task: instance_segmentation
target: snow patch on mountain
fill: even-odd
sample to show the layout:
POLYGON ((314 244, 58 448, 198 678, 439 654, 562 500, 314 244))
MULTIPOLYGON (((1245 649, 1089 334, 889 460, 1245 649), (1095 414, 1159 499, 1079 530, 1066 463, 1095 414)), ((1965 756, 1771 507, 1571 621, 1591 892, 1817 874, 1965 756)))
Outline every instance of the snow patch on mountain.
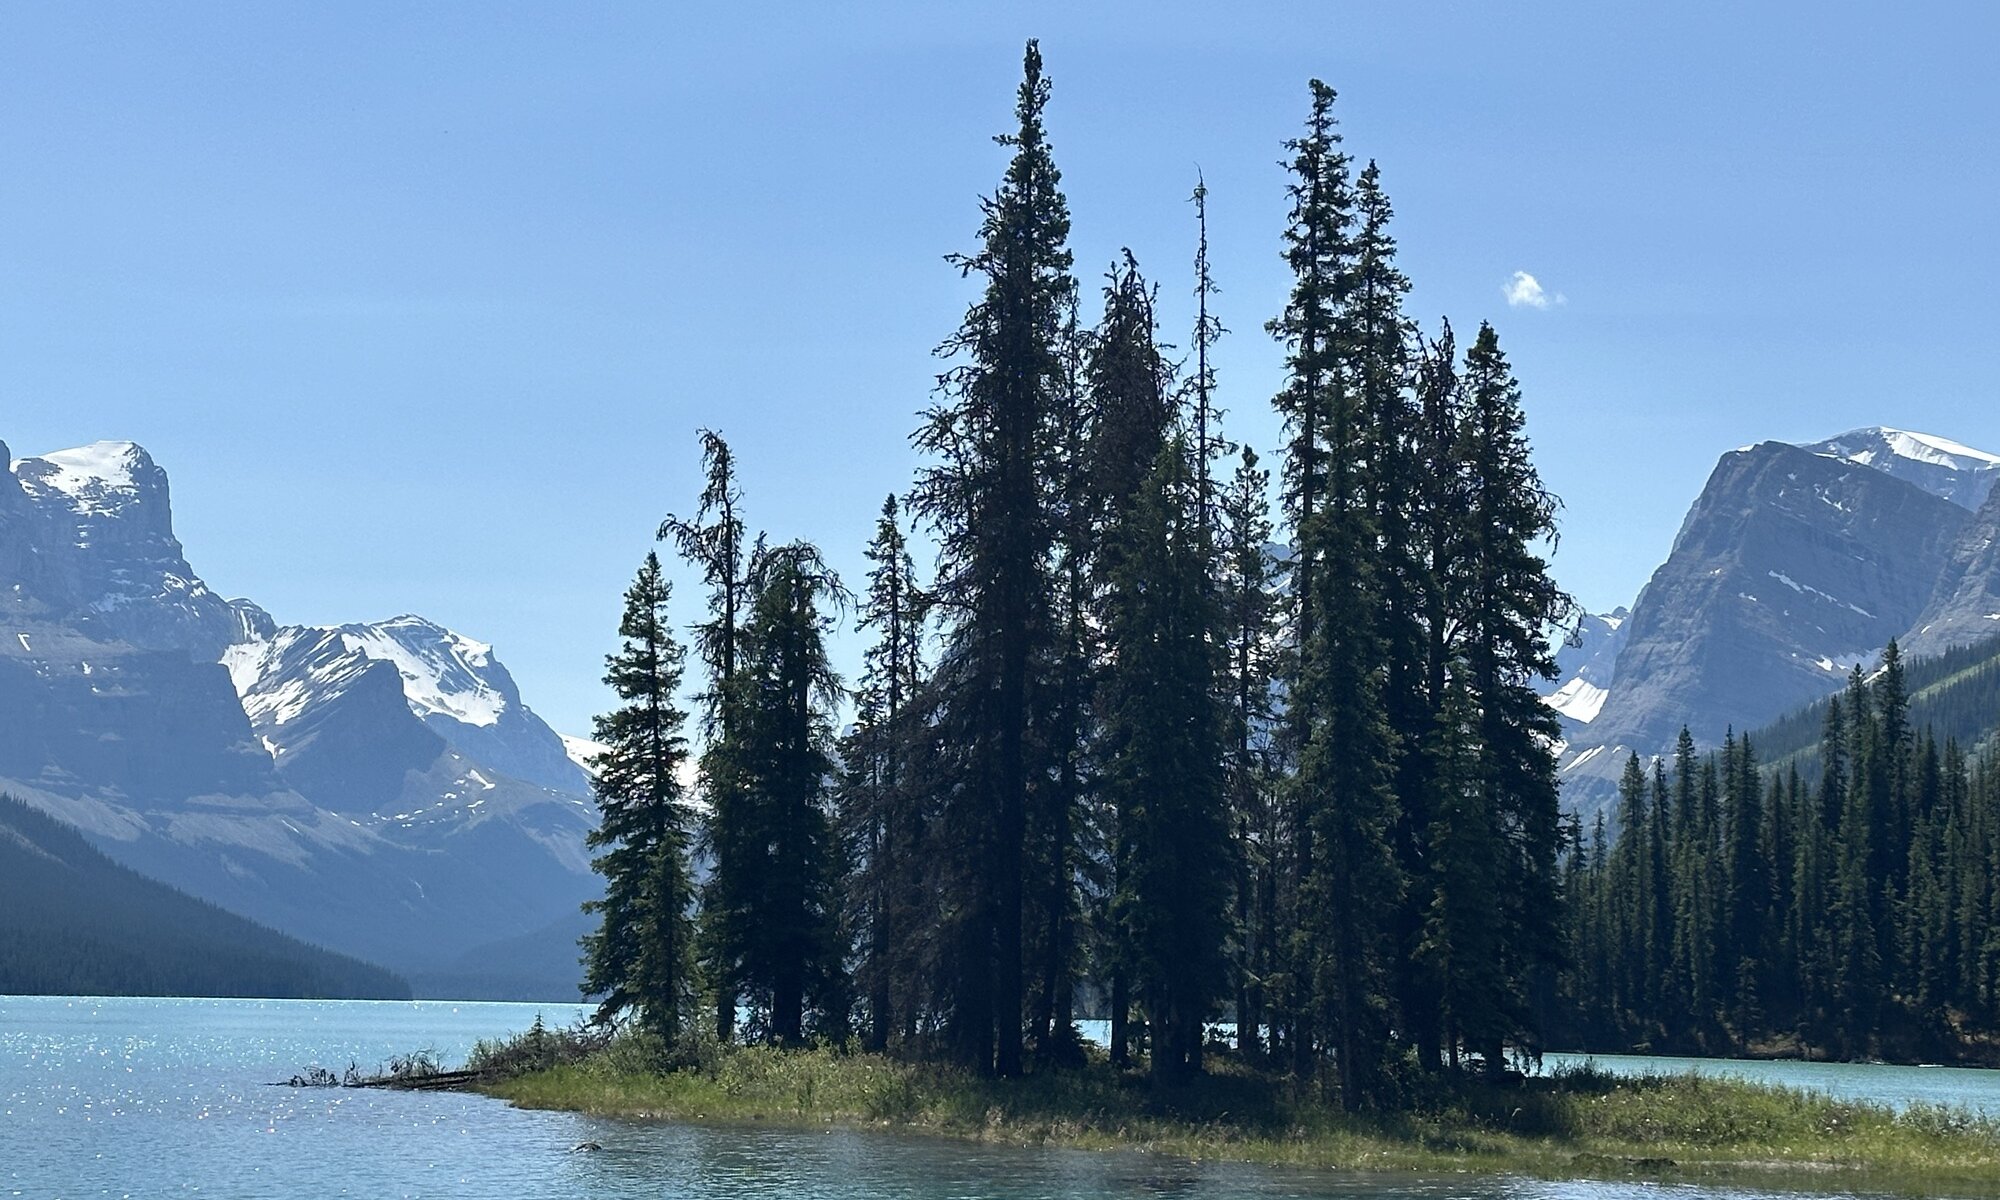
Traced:
POLYGON ((567 758, 588 776, 595 777, 596 771, 593 765, 593 759, 609 750, 604 744, 581 736, 559 733, 567 758))
POLYGON ((1810 595, 1832 603, 1839 604, 1864 617, 1874 620, 1874 614, 1859 606, 1843 600, 1811 585, 1802 584, 1785 573, 1773 570, 1766 572, 1767 576, 1778 581, 1801 595, 1810 595))
MULTIPOLYGON (((1895 456, 1957 469, 1977 469, 1981 466, 2000 465, 2000 456, 1972 448, 1952 440, 1928 434, 1884 428, 1879 431, 1895 456)), ((1857 456, 1854 461, 1867 462, 1868 458, 1857 456)))
POLYGON ((283 726, 303 717, 315 704, 323 704, 344 694, 373 663, 366 656, 348 649, 333 630, 314 627, 292 626, 279 629, 271 639, 237 644, 227 648, 221 658, 253 727, 283 726))
POLYGON ((1608 689, 1597 686, 1582 678, 1572 678, 1545 700, 1549 706, 1565 717, 1587 725, 1598 715, 1609 693, 1608 689))
POLYGON ((402 676, 405 693, 418 716, 438 714, 472 726, 490 726, 499 722, 508 707, 508 699, 486 674, 493 665, 492 648, 421 617, 406 615, 373 624, 340 626, 339 630, 346 647, 369 658, 393 664, 402 676))
POLYGON ((489 646, 422 617, 406 615, 383 622, 322 627, 287 626, 225 649, 220 658, 254 727, 283 746, 295 735, 279 734, 279 728, 303 721, 316 730, 324 714, 350 694, 383 695, 375 672, 389 672, 402 706, 418 722, 483 769, 572 797, 588 793, 588 776, 558 737, 521 701, 517 685, 489 646))
POLYGON ((1623 631, 1629 611, 1622 606, 1607 614, 1583 614, 1555 650, 1557 678, 1536 683, 1546 703, 1561 716, 1565 741, 1576 739, 1583 727, 1596 719, 1608 696, 1615 677, 1617 658, 1624 642, 1623 631))

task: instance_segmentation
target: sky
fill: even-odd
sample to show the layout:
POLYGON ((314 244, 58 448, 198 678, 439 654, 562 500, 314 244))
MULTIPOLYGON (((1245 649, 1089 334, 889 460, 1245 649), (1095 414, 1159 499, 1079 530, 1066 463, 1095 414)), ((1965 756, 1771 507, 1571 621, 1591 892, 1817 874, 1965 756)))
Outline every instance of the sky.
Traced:
MULTIPOLYGON (((919 464, 908 440, 971 291, 944 256, 973 247, 979 200, 999 178, 1024 39, 1040 37, 1054 91, 1047 124, 1074 217, 1073 249, 1090 306, 1121 247, 1160 283, 1166 337, 1186 345, 1196 172, 1207 180, 1218 314, 1231 331, 1216 355, 1230 434, 1268 451, 1283 356, 1262 328, 1283 303, 1281 142, 1303 123, 1311 77, 1333 84, 1349 152, 1380 163, 1418 320, 1493 321, 1520 377, 1540 472, 1564 501, 1557 578, 1593 611, 1632 601, 1721 452, 1761 439, 1816 440, 1859 425, 1894 424, 2000 451, 2000 411, 1990 359, 2000 314, 2000 78, 1988 59, 2000 22, 1984 5, 1155 3, 913 4, 125 4, 0 6, 0 435, 19 457, 108 438, 140 441, 172 476, 177 530, 197 571, 221 593, 251 597, 284 622, 336 623, 418 612, 495 646, 533 707, 564 732, 587 731, 625 588, 663 516, 691 508, 698 485, 697 428, 721 430, 739 455, 750 520, 776 538, 817 540, 856 580, 876 510, 919 464)), ((699 616, 698 584, 681 571, 676 615, 699 616)))

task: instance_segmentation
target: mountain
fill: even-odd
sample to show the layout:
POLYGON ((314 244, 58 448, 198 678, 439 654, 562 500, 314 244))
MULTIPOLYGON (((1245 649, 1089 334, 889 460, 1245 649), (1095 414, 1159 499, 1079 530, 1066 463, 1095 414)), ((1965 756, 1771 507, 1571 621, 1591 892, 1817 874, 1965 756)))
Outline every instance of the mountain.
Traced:
POLYGON ((1571 738, 1560 767, 1569 803, 1587 812, 1609 799, 1626 752, 1663 753, 1684 724, 1701 743, 1718 743, 1727 729, 1752 729, 1837 687, 1854 664, 1872 661, 1886 643, 1907 633, 1927 606, 1973 515, 1942 491, 1962 495, 1970 485, 1935 462, 1913 482, 1904 457, 1873 455, 1865 444, 1846 455, 1768 441, 1724 454, 1687 516, 1666 561, 1648 582, 1623 625, 1612 681, 1586 736, 1571 738))
POLYGON ((1912 656, 1939 654, 1953 647, 1979 643, 2000 633, 2000 490, 1994 490, 1962 532, 1923 612, 1919 615, 1901 647, 1912 656))
POLYGON ((381 969, 301 942, 231 914, 119 866, 90 846, 75 830, 19 802, 0 795, 0 971, 0 994, 240 996, 405 999, 410 985, 381 969))
POLYGON ((1970 510, 1978 509, 2000 481, 2000 455, 1978 450, 1943 437, 1882 427, 1873 427, 1851 431, 1828 440, 1802 446, 1806 451, 1872 468, 1970 510))
POLYGON ((1624 644, 1628 609, 1620 607, 1608 614, 1581 614, 1554 655, 1558 674, 1555 680, 1537 681, 1537 688, 1562 721, 1565 742, 1576 740, 1599 714, 1615 678, 1617 657, 1624 644))
MULTIPOLYGON (((102 444, 15 461, 0 452, 0 658, 0 788, 76 827, 111 858, 205 900, 304 939, 394 967, 426 990, 426 972, 477 947, 549 929, 598 891, 583 842, 594 818, 585 778, 556 734, 535 716, 491 648, 418 617, 326 628, 280 625, 253 603, 221 599, 193 572, 173 531, 167 474, 130 442, 102 444)), ((574 962, 515 993, 536 1000, 575 995, 574 962)))
POLYGON ((0 441, 0 461, 9 461, 11 478, 0 482, 0 580, 12 584, 5 598, 18 613, 25 608, 57 620, 95 641, 124 643, 138 649, 183 651, 198 661, 213 661, 227 645, 271 620, 254 603, 223 600, 196 576, 175 536, 166 474, 142 448, 128 442, 104 442, 12 462, 0 441))

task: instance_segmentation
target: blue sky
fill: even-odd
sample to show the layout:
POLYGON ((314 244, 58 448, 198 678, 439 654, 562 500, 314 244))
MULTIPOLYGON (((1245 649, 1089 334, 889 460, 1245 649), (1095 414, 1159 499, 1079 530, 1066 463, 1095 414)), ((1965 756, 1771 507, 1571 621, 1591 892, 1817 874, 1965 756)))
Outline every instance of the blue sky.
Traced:
POLYGON ((496 645, 536 707, 565 731, 585 728, 624 587, 661 516, 693 498, 698 425, 722 429, 742 457, 751 518, 778 537, 811 537, 853 566, 883 494, 905 487, 916 461, 906 441, 969 292, 941 256, 971 246, 978 198, 997 178, 1022 39, 1040 36, 1056 91, 1048 122, 1075 216, 1074 250, 1089 292, 1122 245, 1162 284, 1169 335, 1184 343, 1193 177, 1205 172, 1226 339, 1218 361, 1233 434, 1269 448, 1281 354, 1260 330, 1282 300, 1280 143, 1303 119, 1309 76, 1334 84, 1351 151, 1381 162, 1421 320, 1494 321, 1524 383, 1540 468, 1567 503, 1558 574, 1592 608, 1628 602, 1658 562, 1718 453, 1755 439, 1814 439, 1862 424, 1893 423, 2000 451, 1991 355, 2000 263, 2000 87, 1987 59, 2000 25, 1984 6, 1321 4, 796 5, 192 4, 0 7, 0 434, 21 456, 107 437, 140 440, 174 476, 178 527, 195 567, 222 592, 253 597, 284 621, 336 622, 418 611, 496 645), (1511 307, 1503 292, 1518 271, 1561 301, 1511 307))

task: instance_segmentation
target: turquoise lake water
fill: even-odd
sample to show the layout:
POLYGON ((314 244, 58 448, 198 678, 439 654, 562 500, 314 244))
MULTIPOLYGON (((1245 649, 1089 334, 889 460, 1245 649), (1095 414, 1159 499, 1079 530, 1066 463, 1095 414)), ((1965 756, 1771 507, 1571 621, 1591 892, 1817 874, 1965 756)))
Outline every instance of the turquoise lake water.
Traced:
MULTIPOLYGON (((392 1055, 425 1048, 456 1064, 476 1039, 522 1030, 540 1013, 549 1023, 565 1023, 581 1011, 571 1006, 434 1002, 350 1002, 0 997, 0 1195, 52 1200, 86 1197, 288 1198, 325 1196, 596 1200, 775 1197, 791 1200, 1136 1200, 1143 1197, 1386 1200, 1700 1200, 1762 1193, 1638 1183, 1549 1183, 1510 1179, 1283 1172, 1137 1155, 994 1147, 876 1134, 703 1128, 522 1111, 476 1096, 267 1086, 311 1066, 375 1068, 392 1055), (601 1153, 570 1153, 586 1139, 603 1145, 601 1153)), ((1893 1068, 1703 1063, 1700 1069, 1727 1070, 1890 1103, 1940 1099, 2000 1113, 2000 1073, 1893 1068)), ((1682 1062, 1607 1058, 1598 1062, 1614 1070, 1678 1069, 1682 1062)))

